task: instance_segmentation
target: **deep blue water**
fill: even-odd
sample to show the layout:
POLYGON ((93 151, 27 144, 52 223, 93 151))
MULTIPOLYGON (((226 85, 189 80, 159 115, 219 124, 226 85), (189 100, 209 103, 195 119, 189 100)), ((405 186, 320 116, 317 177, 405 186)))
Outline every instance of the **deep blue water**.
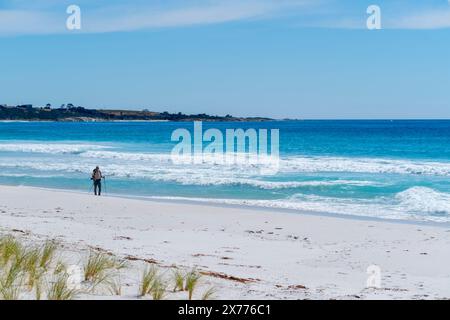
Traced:
POLYGON ((69 189, 88 192, 91 185, 89 177, 94 166, 99 165, 106 176, 107 194, 121 194, 138 196, 191 199, 224 203, 232 203, 377 217, 418 220, 450 221, 450 121, 288 121, 256 123, 203 123, 204 130, 214 128, 221 130, 240 128, 280 129, 280 167, 276 174, 262 174, 256 165, 219 165, 211 163, 177 165, 172 162, 170 152, 176 143, 170 140, 174 129, 185 128, 192 131, 193 123, 145 122, 89 123, 44 123, 6 122, 0 123, 0 184, 37 186, 69 189))

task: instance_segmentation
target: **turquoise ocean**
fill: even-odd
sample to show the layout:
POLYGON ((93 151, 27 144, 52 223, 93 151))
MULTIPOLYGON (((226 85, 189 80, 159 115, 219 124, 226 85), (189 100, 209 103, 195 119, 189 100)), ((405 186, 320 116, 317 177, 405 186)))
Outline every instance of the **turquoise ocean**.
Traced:
POLYGON ((274 175, 261 175, 257 165, 220 165, 209 163, 183 165, 173 164, 170 154, 176 143, 171 141, 171 133, 180 127, 193 131, 193 123, 153 122, 109 122, 87 123, 33 122, 0 122, 0 184, 64 189, 88 193, 91 187, 90 172, 98 164, 106 177, 106 195, 136 196, 145 198, 192 200, 205 202, 292 209, 293 210, 370 217, 419 221, 450 222, 450 121, 441 120, 389 121, 312 121, 237 122, 203 123, 204 130, 215 127, 223 132, 227 129, 280 129, 280 170, 274 175))

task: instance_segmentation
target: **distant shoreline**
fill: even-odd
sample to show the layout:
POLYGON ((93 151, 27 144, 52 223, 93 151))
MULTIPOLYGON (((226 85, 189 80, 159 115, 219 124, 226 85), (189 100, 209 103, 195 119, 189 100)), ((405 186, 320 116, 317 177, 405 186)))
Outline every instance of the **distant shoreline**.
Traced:
POLYGON ((45 121, 68 122, 95 122, 124 121, 167 121, 182 122, 203 121, 207 122, 228 121, 234 122, 253 121, 259 122, 266 121, 271 121, 274 119, 262 117, 235 117, 228 114, 224 116, 202 114, 184 114, 180 112, 176 113, 150 111, 146 109, 141 111, 129 110, 88 109, 80 106, 76 107, 70 104, 67 107, 64 105, 58 108, 52 108, 49 104, 44 107, 33 107, 33 105, 22 105, 14 106, 0 105, 0 121, 45 121))
POLYGON ((0 120, 0 123, 128 123, 132 122, 137 123, 141 122, 142 123, 151 123, 174 122, 192 122, 196 121, 211 122, 263 122, 286 121, 304 121, 302 120, 276 120, 278 119, 260 121, 256 120, 206 120, 201 119, 189 120, 177 120, 179 121, 173 120, 105 120, 97 119, 95 120, 85 120, 81 121, 63 120, 0 120))
POLYGON ((79 123, 83 122, 90 123, 101 122, 99 123, 110 122, 119 122, 117 123, 124 122, 172 122, 169 120, 99 120, 85 121, 55 120, 0 120, 0 123, 34 123, 32 122, 41 123, 79 123))
POLYGON ((347 121, 358 122, 365 122, 369 121, 378 122, 403 122, 407 121, 414 122, 426 121, 433 122, 448 122, 450 119, 406 119, 408 118, 402 119, 273 119, 257 120, 250 118, 246 119, 234 120, 220 120, 198 119, 172 120, 151 120, 153 119, 145 120, 123 120, 101 119, 92 119, 88 120, 70 119, 48 120, 36 119, 16 119, 12 120, 8 119, 0 119, 0 123, 153 123, 176 122, 192 122, 196 121, 209 122, 343 122, 347 121))

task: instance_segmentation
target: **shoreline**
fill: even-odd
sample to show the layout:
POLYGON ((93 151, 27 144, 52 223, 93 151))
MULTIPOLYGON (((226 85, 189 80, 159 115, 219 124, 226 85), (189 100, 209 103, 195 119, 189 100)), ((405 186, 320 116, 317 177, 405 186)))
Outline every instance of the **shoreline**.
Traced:
MULTIPOLYGON (((192 122, 196 121, 209 122, 250 122, 314 122, 343 122, 347 121, 372 122, 400 122, 405 121, 416 122, 425 121, 442 122, 446 122, 450 121, 450 118, 404 118, 392 119, 388 118, 370 119, 358 118, 354 119, 350 118, 327 119, 329 118, 322 119, 318 118, 318 119, 311 118, 303 119, 275 119, 256 120, 234 120, 210 120, 206 119, 198 120, 183 120, 179 121, 169 120, 105 120, 81 121, 77 122, 192 122)), ((0 120, 0 123, 5 122, 25 122, 23 123, 32 122, 76 122, 78 121, 52 120, 0 120)))
MULTIPOLYGON (((195 267, 209 274, 219 274, 230 278, 213 278, 206 280, 218 288, 217 299, 442 299, 450 297, 450 271, 447 267, 450 262, 450 255, 447 249, 450 244, 450 229, 434 226, 363 220, 304 214, 293 214, 250 208, 219 207, 202 204, 183 204, 114 197, 96 197, 81 193, 26 187, 14 187, 0 186, 2 197, 0 201, 1 234, 18 232, 29 241, 36 239, 56 239, 69 247, 76 257, 90 248, 99 248, 120 257, 134 257, 138 259, 155 261, 162 266, 195 267), (367 288, 367 268, 375 264, 381 268, 381 288, 367 288), (229 280, 231 278, 258 280, 245 283, 229 280)), ((133 281, 130 288, 137 286, 133 281)))
MULTIPOLYGON (((222 203, 218 201, 230 199, 208 199, 210 198, 199 199, 193 198, 193 199, 177 197, 158 197, 108 193, 101 197, 108 197, 124 199, 147 201, 155 203, 198 205, 217 208, 246 209, 255 211, 259 211, 278 214, 283 214, 304 215, 322 217, 327 217, 348 220, 382 222, 402 224, 421 226, 428 226, 446 228, 450 228, 450 222, 423 221, 417 220, 411 220, 391 218, 385 218, 365 216, 361 216, 350 214, 344 214, 329 212, 319 212, 286 208, 282 208, 263 206, 248 204, 242 204, 222 203)), ((0 187, 6 187, 27 188, 47 191, 69 193, 84 195, 93 196, 91 193, 70 189, 63 189, 32 186, 23 186, 0 184, 0 187)))
POLYGON ((167 122, 171 122, 173 121, 167 120, 102 120, 82 121, 60 120, 59 121, 53 120, 0 120, 0 123, 101 123, 112 122, 110 123, 119 122, 167 122))
MULTIPOLYGON (((98 119, 82 120, 78 119, 70 120, 72 119, 52 120, 40 120, 36 119, 34 120, 0 120, 0 123, 117 123, 125 123, 129 122, 131 123, 136 122, 151 123, 155 122, 157 123, 162 122, 185 123, 196 122, 198 121, 207 123, 220 122, 224 123, 228 122, 233 123, 270 122, 279 122, 300 121, 304 121, 302 120, 274 119, 260 120, 222 120, 200 119, 173 120, 168 120, 164 119, 160 120, 144 120, 146 119, 138 120, 124 120, 102 119, 98 119)), ((316 121, 315 119, 311 121, 316 121)))

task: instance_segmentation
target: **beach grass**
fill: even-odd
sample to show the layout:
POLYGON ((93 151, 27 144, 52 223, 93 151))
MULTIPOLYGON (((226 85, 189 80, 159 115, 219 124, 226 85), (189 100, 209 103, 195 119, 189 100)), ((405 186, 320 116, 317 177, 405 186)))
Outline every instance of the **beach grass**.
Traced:
POLYGON ((110 294, 112 295, 121 296, 122 294, 122 283, 120 277, 119 278, 115 278, 108 281, 107 282, 108 289, 110 294))
POLYGON ((73 300, 79 292, 75 289, 69 288, 68 283, 68 275, 66 274, 61 274, 56 277, 56 278, 54 282, 50 285, 47 296, 48 300, 73 300))
POLYGON ((201 277, 201 276, 200 272, 199 274, 196 269, 194 269, 187 273, 185 281, 185 289, 188 293, 188 300, 192 300, 194 292, 198 285, 201 277))
POLYGON ((3 282, 3 278, 0 281, 0 300, 18 300, 21 292, 21 288, 20 285, 12 284, 7 284, 3 282))
POLYGON ((143 297, 144 296, 151 293, 152 287, 155 281, 159 275, 158 274, 158 269, 153 266, 144 270, 142 276, 139 291, 139 296, 143 297))
POLYGON ((23 256, 22 252, 23 248, 22 244, 13 237, 11 236, 5 236, 0 239, 0 267, 4 267, 9 263, 11 259, 19 259, 23 256))
POLYGON ((22 271, 19 264, 13 263, 6 267, 2 267, 0 277, 0 299, 5 300, 18 300, 21 290, 21 286, 23 281, 23 276, 22 271))
POLYGON ((13 286, 19 282, 21 286, 23 282, 24 273, 23 271, 22 260, 17 259, 4 266, 2 269, 1 279, 2 287, 7 288, 9 288, 13 286))
POLYGON ((166 296, 167 288, 167 284, 162 278, 157 276, 153 283, 151 287, 151 291, 153 300, 163 300, 166 296))
POLYGON ((99 284, 109 279, 110 272, 120 270, 126 268, 126 263, 104 253, 98 252, 91 252, 84 267, 84 280, 99 284))
MULTIPOLYGON (((12 236, 0 236, 0 300, 16 300, 22 298, 26 299, 71 300, 81 295, 88 296, 99 286, 106 290, 101 295, 121 296, 123 287, 121 270, 129 267, 124 260, 97 250, 90 250, 80 275, 80 280, 85 280, 74 287, 70 286, 71 271, 64 259, 56 259, 59 246, 53 241, 47 241, 39 245, 27 245, 12 236)), ((166 279, 165 274, 159 266, 151 265, 142 272, 141 280, 134 283, 138 288, 139 297, 149 296, 154 300, 161 300, 176 292, 187 291, 191 301, 198 285, 201 274, 194 269, 186 273, 181 269, 174 269, 171 279, 166 279)), ((216 291, 210 288, 203 294, 202 299, 210 299, 216 291)), ((129 281, 126 286, 130 286, 129 281)))
POLYGON ((67 272, 67 266, 65 262, 61 261, 57 261, 57 262, 53 271, 53 274, 57 275, 63 273, 67 272))
POLYGON ((24 254, 24 259, 22 267, 27 276, 27 286, 31 291, 37 282, 38 283, 46 271, 40 266, 41 252, 38 248, 28 248, 24 254))
POLYGON ((43 278, 41 277, 36 281, 34 285, 35 289, 35 299, 37 300, 41 300, 44 292, 43 289, 43 278))
POLYGON ((41 251, 41 254, 39 263, 39 267, 48 270, 55 257, 56 252, 57 248, 58 247, 56 243, 52 241, 47 241, 44 245, 41 251))
POLYGON ((210 300, 214 299, 215 295, 217 291, 215 287, 211 287, 205 291, 202 296, 201 300, 210 300))
POLYGON ((174 270, 172 275, 174 284, 174 287, 173 292, 182 291, 184 291, 184 284, 185 276, 180 270, 176 269, 177 270, 174 270))

